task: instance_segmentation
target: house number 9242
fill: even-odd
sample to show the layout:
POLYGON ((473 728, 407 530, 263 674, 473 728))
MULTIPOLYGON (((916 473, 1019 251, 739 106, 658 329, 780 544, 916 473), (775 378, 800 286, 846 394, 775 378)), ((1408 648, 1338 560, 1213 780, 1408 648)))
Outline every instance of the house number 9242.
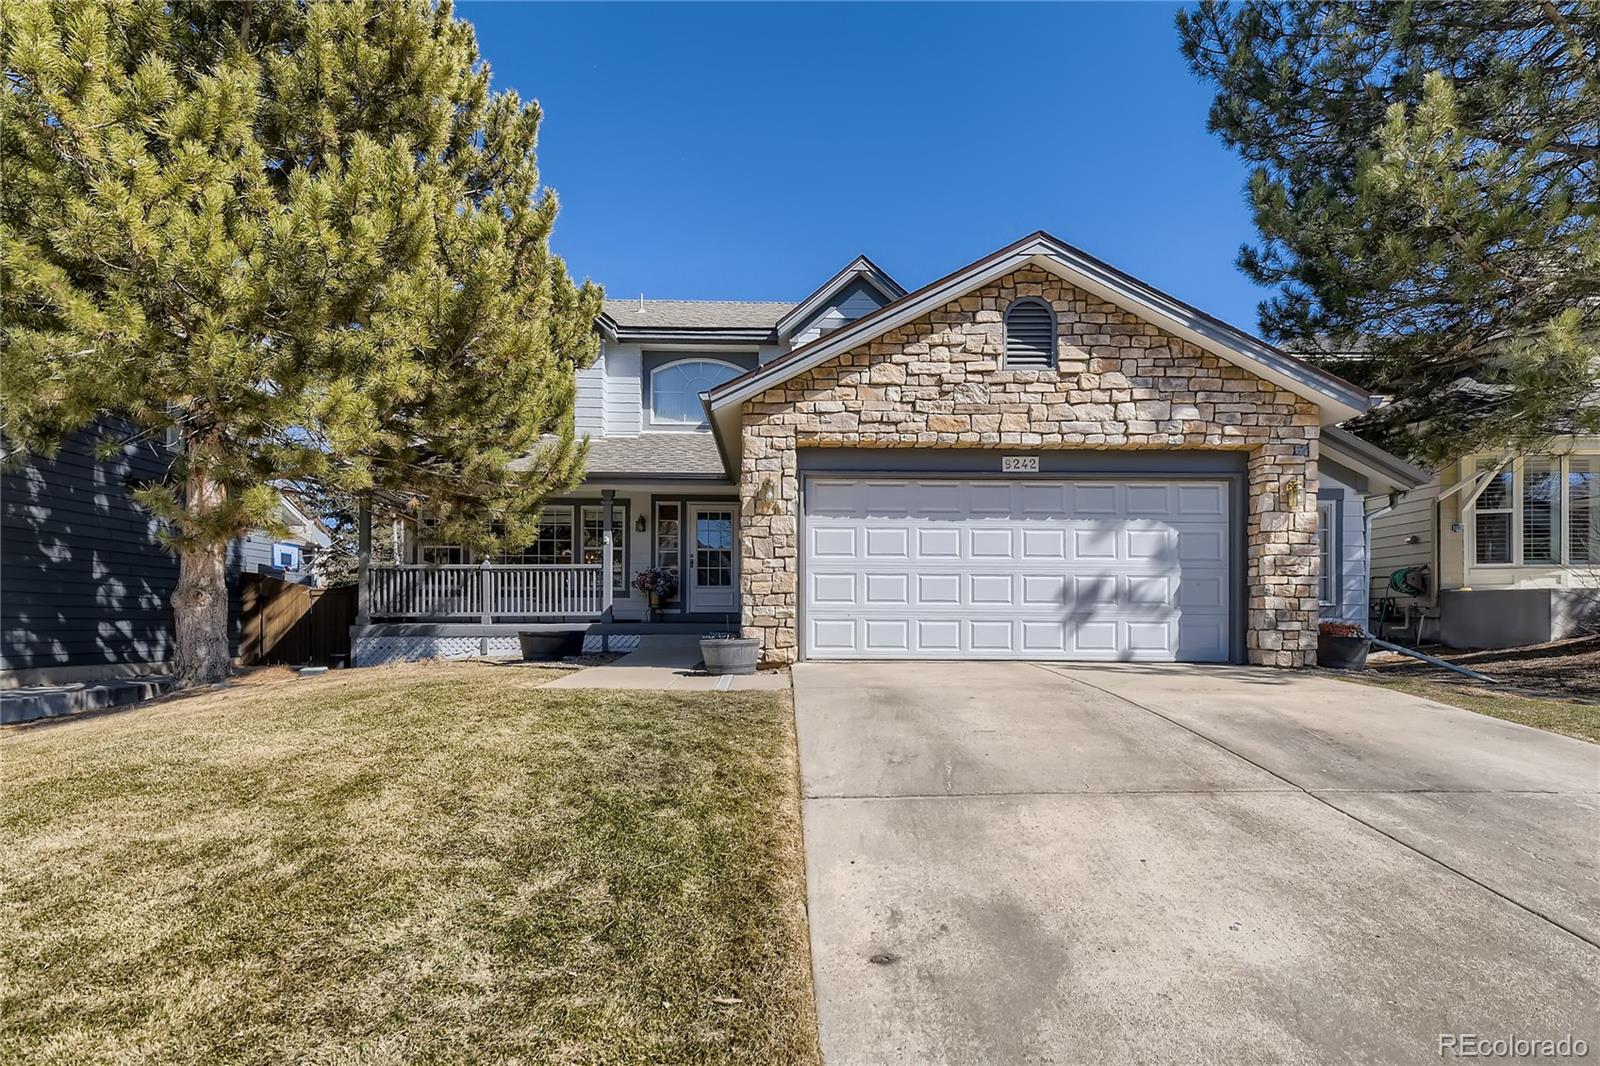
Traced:
POLYGON ((1039 456, 1002 456, 1002 472, 1039 472, 1039 456))

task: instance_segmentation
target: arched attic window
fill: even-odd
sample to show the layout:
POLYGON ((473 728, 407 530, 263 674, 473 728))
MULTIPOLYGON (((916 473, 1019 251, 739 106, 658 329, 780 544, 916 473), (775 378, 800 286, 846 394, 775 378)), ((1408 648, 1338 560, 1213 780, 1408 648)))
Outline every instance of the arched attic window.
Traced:
POLYGON ((654 424, 701 425, 705 418, 699 395, 740 374, 742 370, 739 366, 713 359, 691 357, 671 362, 656 369, 650 374, 650 399, 651 419, 654 424))
POLYGON ((1053 309, 1044 300, 1033 297, 1024 297, 1013 301, 1006 310, 1004 317, 1005 349, 1004 366, 1008 368, 1033 369, 1053 368, 1056 364, 1056 323, 1053 309))

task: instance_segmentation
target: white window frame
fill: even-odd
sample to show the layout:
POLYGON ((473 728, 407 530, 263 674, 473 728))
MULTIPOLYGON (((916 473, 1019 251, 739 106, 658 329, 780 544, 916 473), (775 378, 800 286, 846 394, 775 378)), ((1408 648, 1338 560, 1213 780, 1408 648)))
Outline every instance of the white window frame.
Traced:
POLYGON ((1337 579, 1339 568, 1339 501, 1331 497, 1317 500, 1318 525, 1317 540, 1321 565, 1319 577, 1318 592, 1319 608, 1336 608, 1343 606, 1337 579))
POLYGON ((690 363, 709 363, 727 368, 736 376, 745 372, 745 368, 736 363, 714 356, 701 354, 686 354, 681 358, 675 359, 651 369, 649 376, 649 393, 645 412, 649 425, 656 426, 693 429, 709 425, 703 415, 693 420, 681 420, 659 417, 656 411, 656 400, 658 393, 657 378, 668 370, 690 363))
MULTIPOLYGON (((1573 458, 1581 458, 1600 465, 1600 453, 1581 451, 1536 456, 1554 463, 1560 489, 1559 501, 1559 529, 1555 532, 1560 541, 1559 557, 1556 561, 1540 560, 1529 562, 1525 560, 1523 535, 1525 471, 1524 457, 1519 456, 1506 463, 1500 472, 1510 471, 1509 508, 1493 509, 1481 513, 1510 515, 1510 562, 1479 562, 1477 554, 1477 519, 1481 495, 1473 497, 1463 510, 1462 527, 1466 561, 1469 568, 1496 570, 1519 568, 1590 568, 1600 565, 1600 561, 1576 561, 1572 558, 1571 515, 1571 467, 1573 458)), ((1495 456, 1477 455, 1468 459, 1474 475, 1483 474, 1477 468, 1480 462, 1497 462, 1495 456)))

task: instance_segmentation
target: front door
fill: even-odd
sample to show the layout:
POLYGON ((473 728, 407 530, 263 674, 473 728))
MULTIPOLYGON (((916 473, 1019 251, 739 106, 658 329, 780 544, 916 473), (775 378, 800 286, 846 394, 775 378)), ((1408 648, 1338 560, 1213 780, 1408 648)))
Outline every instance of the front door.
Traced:
POLYGON ((689 514, 689 557, 687 561, 688 610, 703 613, 732 613, 737 607, 737 555, 734 539, 734 510, 730 507, 691 507, 689 514))

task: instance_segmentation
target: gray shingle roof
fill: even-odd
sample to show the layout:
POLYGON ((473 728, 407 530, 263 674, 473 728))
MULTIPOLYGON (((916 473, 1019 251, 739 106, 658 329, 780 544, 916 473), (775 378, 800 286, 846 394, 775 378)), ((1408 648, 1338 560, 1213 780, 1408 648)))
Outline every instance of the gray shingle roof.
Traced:
POLYGON ((629 437, 610 437, 591 439, 587 464, 587 474, 611 476, 634 474, 654 477, 671 476, 725 476, 723 465, 712 434, 697 432, 661 432, 629 437))
MULTIPOLYGON (((709 432, 657 432, 633 436, 598 437, 590 440, 585 474, 614 478, 624 475, 635 475, 647 478, 677 477, 702 478, 709 476, 725 478, 726 474, 714 437, 709 432)), ((524 469, 528 464, 528 456, 508 463, 511 469, 524 469)), ((547 443, 555 439, 547 437, 540 443, 547 443)))
POLYGON ((782 316, 796 305, 790 302, 766 301, 683 300, 644 300, 643 311, 639 300, 609 299, 604 302, 604 312, 619 328, 635 330, 655 328, 672 329, 771 329, 782 316))

